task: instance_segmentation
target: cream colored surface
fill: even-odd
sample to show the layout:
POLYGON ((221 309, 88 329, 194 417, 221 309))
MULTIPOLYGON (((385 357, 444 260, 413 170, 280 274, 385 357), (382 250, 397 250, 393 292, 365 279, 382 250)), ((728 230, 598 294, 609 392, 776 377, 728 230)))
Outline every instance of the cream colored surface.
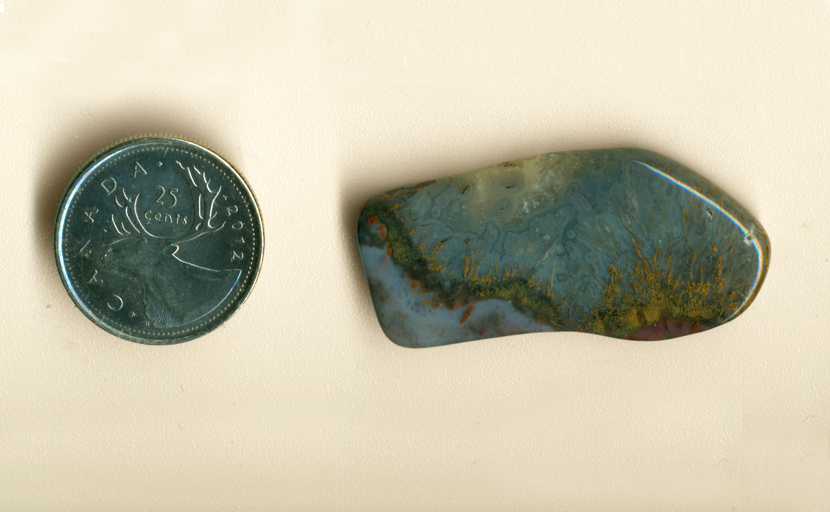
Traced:
POLYGON ((5 0, 0 17, 0 174, 4 184, 0 237, 0 511, 415 510, 827 511, 830 500, 830 230, 830 1, 741 1, 359 2, 77 1, 5 0), (738 319, 709 333, 658 343, 627 342, 571 333, 526 335, 423 350, 401 349, 385 339, 376 321, 357 255, 353 228, 363 201, 380 191, 541 152, 634 145, 662 152, 698 170, 735 196, 766 225, 773 245, 770 274, 754 305, 738 319), (52 255, 53 214, 61 191, 81 161, 115 140, 144 132, 172 132, 201 140, 223 154, 243 172, 260 200, 266 231, 266 255, 260 279, 249 301, 223 328, 195 341, 172 347, 149 347, 122 341, 95 327, 75 308, 59 281, 52 255))

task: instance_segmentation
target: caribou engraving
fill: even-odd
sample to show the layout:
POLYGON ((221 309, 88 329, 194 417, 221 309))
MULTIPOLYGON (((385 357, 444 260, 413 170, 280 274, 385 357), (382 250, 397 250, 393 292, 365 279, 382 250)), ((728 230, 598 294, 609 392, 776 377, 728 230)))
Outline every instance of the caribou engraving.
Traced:
MULTIPOLYGON (((109 216, 107 228, 116 238, 108 246, 102 258, 105 268, 136 283, 150 325, 159 328, 170 328, 194 322, 208 315, 224 302, 237 285, 242 270, 213 268, 211 264, 193 257, 201 252, 209 253, 210 243, 221 242, 215 235, 226 228, 226 221, 219 220, 219 209, 217 202, 223 188, 214 184, 208 174, 192 165, 186 166, 177 161, 178 171, 187 186, 192 213, 176 216, 179 229, 174 235, 164 234, 155 228, 162 224, 152 222, 153 215, 139 214, 139 193, 130 191, 113 178, 108 178, 101 183, 116 211, 109 216)), ((172 195, 174 205, 188 197, 186 193, 181 196, 172 195)))

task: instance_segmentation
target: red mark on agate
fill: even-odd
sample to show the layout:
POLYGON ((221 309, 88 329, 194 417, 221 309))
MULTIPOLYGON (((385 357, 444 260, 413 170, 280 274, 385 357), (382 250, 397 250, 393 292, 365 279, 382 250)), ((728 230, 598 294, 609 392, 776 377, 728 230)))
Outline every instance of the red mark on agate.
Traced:
POLYGON ((386 246, 386 253, 378 267, 378 268, 382 268, 387 262, 390 258, 391 254, 391 247, 387 241, 386 246))
POLYGON ((690 323, 683 320, 677 320, 663 317, 655 324, 650 326, 646 326, 630 334, 627 339, 643 341, 654 341, 678 337, 705 331, 705 327, 696 323, 690 323))
POLYGON ((628 339, 642 341, 654 341, 668 338, 665 327, 660 323, 658 323, 653 325, 644 327, 632 333, 628 336, 628 339))
POLYGON ((463 314, 462 315, 460 320, 460 324, 462 324, 468 319, 472 312, 474 308, 474 306, 470 305, 472 306, 467 307, 463 314))
POLYGON ((380 235, 381 239, 385 239, 387 234, 386 226, 379 222, 379 218, 376 216, 371 216, 367 221, 369 225, 379 224, 375 228, 380 235))

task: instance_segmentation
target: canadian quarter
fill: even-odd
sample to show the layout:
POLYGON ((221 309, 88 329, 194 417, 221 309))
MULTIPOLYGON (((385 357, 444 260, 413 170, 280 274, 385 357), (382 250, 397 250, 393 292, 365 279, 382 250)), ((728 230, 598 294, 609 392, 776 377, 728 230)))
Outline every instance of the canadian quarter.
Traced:
POLYGON ((156 345, 182 343, 212 331, 232 316, 249 295, 260 269, 263 253, 263 227, 255 198, 240 174, 220 155, 192 141, 175 137, 151 135, 127 139, 101 151, 82 166, 67 187, 58 209, 54 233, 55 253, 60 276, 71 298, 84 314, 104 330, 130 341, 156 345))

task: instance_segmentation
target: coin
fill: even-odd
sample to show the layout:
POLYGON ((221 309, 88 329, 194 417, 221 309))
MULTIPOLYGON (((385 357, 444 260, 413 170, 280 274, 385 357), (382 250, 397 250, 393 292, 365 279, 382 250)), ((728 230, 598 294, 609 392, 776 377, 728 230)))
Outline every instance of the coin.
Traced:
POLYGON ((81 166, 64 193, 57 214, 54 236, 56 263, 64 286, 79 309, 94 323, 110 333, 131 341, 154 345, 182 343, 212 331, 234 314, 250 293, 260 269, 263 252, 263 228, 255 198, 240 174, 222 156, 187 139, 153 135, 130 138, 104 149, 81 166))

